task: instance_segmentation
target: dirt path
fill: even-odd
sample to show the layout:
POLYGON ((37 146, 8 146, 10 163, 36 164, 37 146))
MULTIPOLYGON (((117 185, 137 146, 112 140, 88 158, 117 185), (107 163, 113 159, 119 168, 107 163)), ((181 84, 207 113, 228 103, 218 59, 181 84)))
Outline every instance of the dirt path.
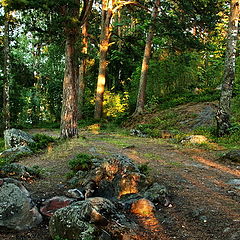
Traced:
MULTIPOLYGON (((38 165, 46 169, 49 174, 44 179, 25 185, 31 191, 33 198, 45 198, 61 194, 64 190, 64 176, 69 170, 67 166, 67 161, 79 153, 89 153, 99 156, 105 156, 111 154, 118 153, 126 155, 138 163, 148 163, 151 170, 151 174, 156 181, 166 186, 170 191, 172 207, 162 208, 157 212, 158 220, 162 230, 158 238, 168 240, 175 239, 180 240, 184 239, 191 240, 240 240, 240 189, 230 183, 234 179, 240 179, 240 165, 227 165, 216 160, 216 152, 210 152, 206 150, 194 148, 194 149, 172 144, 166 140, 125 136, 121 136, 116 134, 94 134, 87 132, 82 132, 82 137, 74 139, 55 147, 45 154, 24 159, 21 163, 28 166, 38 165)), ((41 226, 28 232, 15 234, 0 234, 0 240, 49 240, 46 221, 41 226)))

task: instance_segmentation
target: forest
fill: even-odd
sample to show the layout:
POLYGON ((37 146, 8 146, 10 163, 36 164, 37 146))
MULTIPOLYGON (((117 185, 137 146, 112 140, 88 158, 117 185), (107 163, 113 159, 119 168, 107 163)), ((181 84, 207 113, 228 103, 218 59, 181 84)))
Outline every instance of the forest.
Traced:
MULTIPOLYGON (((62 128, 61 137, 71 137, 76 135, 77 123, 83 119, 92 120, 122 121, 131 116, 141 115, 144 110, 169 108, 189 101, 212 101, 220 99, 220 91, 223 81, 230 10, 228 1, 203 0, 199 1, 139 1, 113 1, 107 2, 79 1, 37 1, 2 1, 1 16, 1 86, 2 130, 10 126, 23 128, 30 125, 34 126, 51 124, 62 128)), ((229 98, 235 97, 236 103, 238 95, 238 71, 229 98)), ((238 58, 236 54, 236 69, 238 66, 238 58)))
POLYGON ((239 204, 240 200, 240 66, 238 26, 240 9, 239 0, 80 0, 0 0, 0 202, 0 240, 41 240, 142 239, 214 239, 240 240, 239 224, 240 218, 239 204), (36 210, 29 210, 34 216, 25 211, 21 217, 18 210, 15 215, 5 209, 16 209, 19 203, 3 200, 17 189, 31 192, 26 201, 34 202, 36 210), (17 220, 7 220, 10 214, 17 216, 17 220), (16 187, 10 191, 11 184, 16 187))

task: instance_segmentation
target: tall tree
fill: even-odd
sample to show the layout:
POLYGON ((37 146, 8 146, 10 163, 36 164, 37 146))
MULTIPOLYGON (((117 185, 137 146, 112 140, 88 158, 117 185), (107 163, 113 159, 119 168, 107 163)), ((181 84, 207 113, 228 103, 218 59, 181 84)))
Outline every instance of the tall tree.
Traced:
POLYGON ((113 14, 113 7, 114 1, 112 0, 102 0, 102 10, 101 29, 100 42, 99 65, 99 69, 96 94, 95 106, 94 117, 95 119, 99 119, 102 117, 103 105, 103 99, 104 91, 106 80, 107 57, 107 52, 109 47, 109 43, 111 35, 111 21, 113 14))
POLYGON ((152 21, 150 26, 149 29, 147 37, 146 42, 143 59, 142 64, 140 79, 138 94, 135 112, 134 112, 133 116, 136 116, 143 113, 144 109, 145 101, 146 90, 147 80, 147 76, 149 65, 150 58, 151 54, 152 42, 154 34, 154 25, 156 21, 158 14, 159 10, 160 0, 156 0, 156 2, 155 2, 152 14, 152 21))
POLYGON ((65 12, 69 18, 69 22, 66 24, 65 31, 66 38, 65 47, 65 71, 63 85, 63 97, 61 119, 61 138, 70 138, 78 135, 77 116, 78 111, 77 104, 77 66, 77 48, 76 46, 79 34, 79 20, 78 22, 79 14, 79 7, 80 9, 79 1, 75 1, 75 4, 66 8, 65 12))
POLYGON ((79 91, 78 98, 79 106, 78 111, 79 109, 79 114, 78 118, 81 119, 83 118, 83 112, 84 100, 84 96, 86 85, 86 79, 85 79, 87 63, 88 44, 87 34, 88 36, 87 30, 88 24, 89 23, 85 22, 82 27, 82 51, 83 57, 80 64, 79 71, 79 91))
POLYGON ((230 107, 233 89, 233 85, 235 77, 235 72, 236 52, 236 48, 238 36, 239 9, 239 0, 231 0, 230 9, 229 22, 228 31, 227 44, 225 60, 224 77, 222 85, 221 95, 217 112, 216 116, 217 122, 217 130, 218 136, 223 136, 228 133, 231 125, 230 120, 231 113, 230 112, 230 107))
POLYGON ((79 29, 81 25, 86 21, 91 9, 92 5, 92 0, 85 0, 83 8, 79 17, 80 5, 80 0, 74 0, 74 2, 71 6, 70 4, 64 7, 64 13, 67 17, 68 21, 65 27, 66 42, 65 57, 65 71, 63 85, 63 97, 61 119, 61 138, 70 138, 78 135, 78 126, 77 122, 78 116, 78 57, 78 52, 77 43, 79 35, 79 29))
POLYGON ((7 129, 10 127, 10 63, 9 40, 9 31, 10 13, 6 8, 5 10, 4 29, 4 77, 3 96, 3 116, 4 128, 7 129))
POLYGON ((106 71, 108 62, 107 61, 107 53, 109 48, 110 42, 110 38, 112 34, 112 26, 111 21, 114 15, 123 7, 127 5, 136 5, 136 6, 144 8, 144 7, 137 2, 133 1, 118 1, 120 2, 113 0, 102 0, 102 8, 101 29, 100 42, 99 65, 99 70, 98 74, 97 87, 95 101, 95 105, 94 118, 99 120, 102 116, 103 110, 103 102, 106 80, 106 71))

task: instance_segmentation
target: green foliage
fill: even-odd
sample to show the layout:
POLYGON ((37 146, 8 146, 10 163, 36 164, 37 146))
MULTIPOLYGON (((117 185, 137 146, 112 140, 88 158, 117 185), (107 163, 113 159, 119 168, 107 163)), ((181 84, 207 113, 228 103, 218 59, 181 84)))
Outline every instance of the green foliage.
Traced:
POLYGON ((65 174, 65 178, 68 180, 72 179, 75 175, 76 172, 74 171, 70 171, 65 174))
MULTIPOLYGON (((122 126, 121 128, 121 122, 124 120, 118 118, 119 119, 114 119, 110 121, 106 122, 103 122, 101 125, 101 130, 103 130, 105 132, 114 133, 114 132, 121 135, 126 135, 124 136, 128 135, 128 130, 123 128, 122 126)), ((125 120, 127 119, 123 119, 125 120)))
MULTIPOLYGON (((151 111, 155 107, 160 106, 161 110, 172 107, 188 102, 195 102, 216 100, 219 96, 219 92, 214 89, 221 83, 223 64, 223 59, 210 53, 206 49, 206 53, 193 51, 187 51, 180 54, 172 53, 165 49, 166 50, 158 50, 161 52, 156 52, 153 58, 150 62, 146 94, 147 98, 146 109, 151 111), (196 89, 199 93, 195 93, 196 89), (204 53, 206 56, 202 57, 204 53)), ((140 62, 139 65, 136 69, 131 78, 129 94, 130 96, 129 102, 131 111, 134 110, 137 94, 141 70, 140 62)))
POLYGON ((233 126, 230 131, 230 134, 220 138, 216 138, 216 142, 221 145, 227 148, 228 149, 239 149, 240 141, 240 124, 233 126))
POLYGON ((218 100, 220 96, 220 92, 219 90, 207 89, 203 89, 199 92, 201 93, 195 93, 192 91, 185 92, 180 94, 180 93, 171 94, 169 95, 158 99, 158 104, 159 109, 166 109, 170 108, 187 103, 192 102, 196 102, 194 103, 201 102, 209 102, 213 101, 218 100))
POLYGON ((181 117, 177 115, 174 111, 166 111, 161 114, 151 119, 149 123, 141 124, 137 125, 137 129, 151 137, 157 138, 162 137, 162 130, 171 130, 171 132, 174 132, 178 130, 178 124, 177 124, 180 120, 181 117))
POLYGON ((118 118, 125 114, 125 113, 128 109, 128 94, 127 92, 121 93, 123 94, 117 93, 113 93, 109 91, 105 91, 104 94, 103 111, 103 115, 108 118, 118 118))
POLYGON ((29 174, 37 177, 41 177, 45 175, 44 174, 46 173, 46 170, 43 168, 37 165, 35 165, 33 166, 29 168, 28 167, 28 172, 31 173, 29 174))
POLYGON ((0 157, 0 171, 1 169, 1 168, 8 164, 9 163, 9 159, 8 158, 4 158, 0 157))
POLYGON ((54 240, 69 240, 67 238, 63 238, 59 236, 56 236, 55 235, 54 240))
POLYGON ((0 138, 0 152, 4 151, 5 149, 5 143, 4 138, 0 138))
POLYGON ((87 154, 82 153, 80 154, 79 154, 73 158, 74 159, 69 160, 68 164, 71 170, 75 171, 76 172, 80 170, 87 170, 91 168, 92 164, 92 156, 91 156, 87 154))
POLYGON ((36 134, 35 136, 34 134, 33 141, 34 139, 35 143, 30 143, 29 146, 31 150, 35 153, 48 147, 49 143, 51 143, 55 142, 55 139, 52 137, 42 134, 36 134))
POLYGON ((143 174, 148 175, 151 169, 149 166, 149 163, 146 163, 138 165, 138 167, 139 171, 143 174))

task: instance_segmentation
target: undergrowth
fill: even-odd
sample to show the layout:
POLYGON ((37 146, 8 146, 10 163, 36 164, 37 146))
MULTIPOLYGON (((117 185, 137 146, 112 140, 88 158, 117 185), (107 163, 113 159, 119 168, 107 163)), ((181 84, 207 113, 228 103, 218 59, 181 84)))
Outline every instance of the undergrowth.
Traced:
POLYGON ((177 93, 170 94, 161 98, 158 98, 158 99, 154 101, 157 102, 157 107, 159 110, 163 110, 175 107, 179 105, 180 105, 192 102, 194 103, 203 102, 208 102, 218 100, 220 96, 220 91, 218 90, 210 89, 206 89, 197 94, 193 92, 177 93))
POLYGON ((29 146, 31 150, 35 153, 40 151, 48 147, 50 143, 54 143, 56 140, 52 137, 42 134, 37 134, 33 136, 33 140, 35 141, 34 143, 30 143, 29 146))
POLYGON ((5 145, 4 138, 0 138, 0 152, 4 151, 5 147, 5 145))
POLYGON ((81 153, 77 155, 73 158, 74 159, 69 160, 68 164, 71 170, 74 170, 72 171, 76 172, 80 170, 87 170, 91 168, 92 164, 92 156, 87 154, 81 153))

